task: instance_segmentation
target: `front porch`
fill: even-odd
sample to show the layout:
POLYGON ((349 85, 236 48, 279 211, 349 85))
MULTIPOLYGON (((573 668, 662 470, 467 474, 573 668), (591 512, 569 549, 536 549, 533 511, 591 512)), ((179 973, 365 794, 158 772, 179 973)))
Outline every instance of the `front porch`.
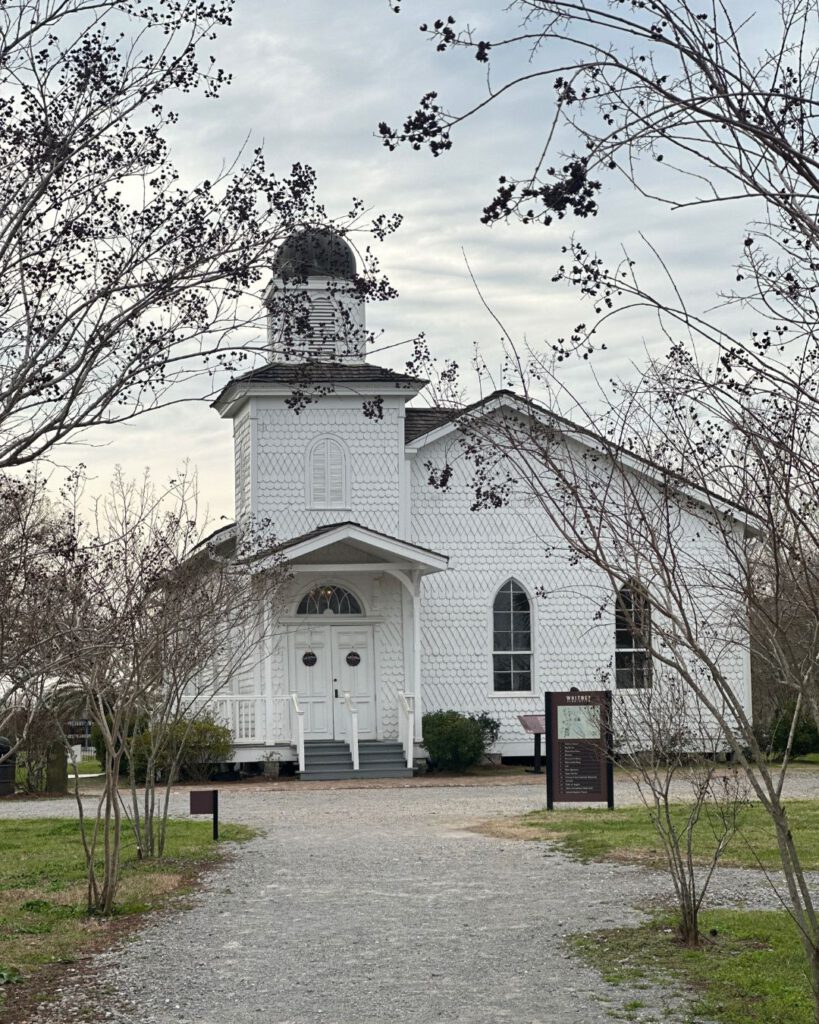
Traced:
POLYGON ((295 763, 303 778, 387 774, 412 768, 421 731, 420 612, 421 584, 424 576, 446 569, 447 557, 350 522, 326 526, 281 545, 293 577, 282 614, 278 614, 257 653, 256 666, 209 700, 209 711, 232 732, 236 762, 257 762, 272 758, 295 763))

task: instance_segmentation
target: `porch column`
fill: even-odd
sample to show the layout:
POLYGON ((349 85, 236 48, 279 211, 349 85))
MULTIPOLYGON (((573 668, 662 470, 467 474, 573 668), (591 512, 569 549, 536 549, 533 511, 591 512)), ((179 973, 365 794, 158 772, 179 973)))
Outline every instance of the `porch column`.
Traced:
POLYGON ((420 742, 422 734, 422 705, 421 682, 421 615, 420 594, 421 574, 416 569, 412 574, 412 611, 413 633, 413 686, 415 717, 415 732, 416 742, 420 742))

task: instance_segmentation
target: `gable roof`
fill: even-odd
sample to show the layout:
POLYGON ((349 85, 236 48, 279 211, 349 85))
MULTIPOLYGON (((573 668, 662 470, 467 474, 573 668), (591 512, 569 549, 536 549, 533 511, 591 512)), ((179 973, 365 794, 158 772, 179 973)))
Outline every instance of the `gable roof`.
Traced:
MULTIPOLYGON (((347 520, 324 525, 297 536, 280 541, 272 547, 251 556, 251 562, 280 552, 289 559, 297 558, 341 542, 357 544, 376 553, 412 563, 424 572, 436 572, 447 568, 449 557, 431 549, 364 526, 354 521, 347 520)), ((234 544, 237 536, 236 523, 231 523, 215 530, 197 544, 196 551, 208 544, 218 547, 234 544)))
MULTIPOLYGON (((540 419, 547 419, 563 429, 566 433, 582 441, 602 443, 606 450, 634 463, 633 469, 640 468, 650 476, 673 480, 679 485, 722 505, 736 513, 740 513, 747 528, 757 533, 759 521, 750 509, 710 488, 695 483, 680 474, 669 470, 656 462, 606 438, 598 432, 567 419, 530 398, 519 395, 509 389, 500 389, 477 401, 457 410, 445 409, 435 410, 442 414, 436 423, 431 417, 423 422, 419 417, 418 425, 426 424, 426 432, 413 435, 412 440, 404 440, 408 446, 421 447, 459 429, 458 420, 484 409, 486 413, 508 406, 516 407, 520 413, 540 419)), ((425 413, 433 410, 417 410, 425 413)))

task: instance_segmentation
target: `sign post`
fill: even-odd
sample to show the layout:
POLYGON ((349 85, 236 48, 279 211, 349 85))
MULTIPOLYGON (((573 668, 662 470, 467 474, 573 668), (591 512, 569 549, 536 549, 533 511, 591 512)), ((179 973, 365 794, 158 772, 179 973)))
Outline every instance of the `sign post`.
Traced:
POLYGON ((193 791, 190 792, 190 815, 203 814, 211 814, 213 821, 213 838, 215 842, 219 839, 218 822, 218 790, 193 791))
POLYGON ((541 715, 517 715, 518 719, 526 733, 534 735, 534 762, 532 773, 537 774, 543 774, 542 765, 541 742, 541 736, 546 733, 545 717, 541 715))
POLYGON ((546 763, 547 775, 547 809, 552 811, 556 802, 606 802, 610 809, 614 807, 613 790, 613 742, 611 724, 612 697, 610 691, 584 691, 573 690, 566 692, 545 692, 546 763))

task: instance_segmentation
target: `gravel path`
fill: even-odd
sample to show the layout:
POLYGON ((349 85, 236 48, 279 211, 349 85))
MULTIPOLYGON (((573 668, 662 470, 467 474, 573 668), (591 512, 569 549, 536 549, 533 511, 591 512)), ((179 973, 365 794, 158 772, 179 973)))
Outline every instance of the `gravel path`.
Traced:
MULTIPOLYGON (((96 985, 113 999, 108 1020, 146 1024, 366 1024, 423 1024, 435 1022, 541 1024, 610 1021, 612 1011, 633 997, 653 1006, 636 1011, 631 1020, 667 1020, 674 997, 656 991, 611 989, 592 971, 568 955, 562 940, 568 933, 634 922, 638 906, 669 893, 665 876, 626 865, 574 863, 541 843, 492 838, 469 830, 478 822, 543 806, 543 787, 530 784, 368 789, 334 789, 282 784, 265 787, 224 789, 220 795, 221 819, 259 826, 265 834, 238 849, 233 861, 208 876, 204 890, 188 901, 189 908, 155 916, 131 942, 97 958, 96 985)), ((741 899, 761 906, 771 901, 768 889, 752 872, 724 870, 713 885, 714 903, 741 899)), ((43 1011, 37 1022, 54 1024, 87 1019, 87 978, 66 986, 61 1000, 43 1011)), ((0 817, 71 813, 67 802, 23 802, 0 804, 0 817)), ((812 776, 794 795, 815 795, 818 779, 812 776)), ((174 813, 186 812, 187 792, 175 794, 174 813)), ((618 793, 618 804, 632 802, 624 784, 618 793)))

